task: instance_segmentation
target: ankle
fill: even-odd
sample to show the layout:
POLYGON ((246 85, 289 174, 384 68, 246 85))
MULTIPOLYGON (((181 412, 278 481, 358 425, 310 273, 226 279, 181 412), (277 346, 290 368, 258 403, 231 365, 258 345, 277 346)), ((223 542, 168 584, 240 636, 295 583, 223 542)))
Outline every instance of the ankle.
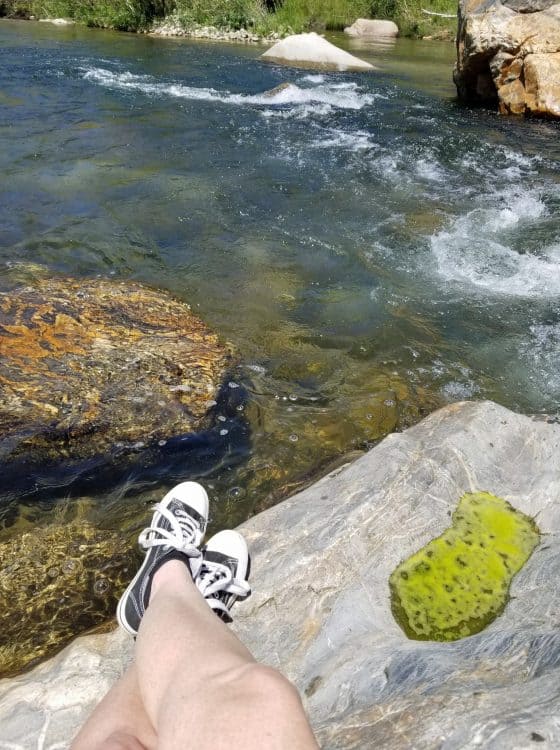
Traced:
POLYGON ((156 594, 163 589, 172 591, 176 593, 186 589, 189 585, 193 585, 192 578, 187 563, 176 559, 171 559, 163 564, 153 575, 150 596, 150 602, 156 594))

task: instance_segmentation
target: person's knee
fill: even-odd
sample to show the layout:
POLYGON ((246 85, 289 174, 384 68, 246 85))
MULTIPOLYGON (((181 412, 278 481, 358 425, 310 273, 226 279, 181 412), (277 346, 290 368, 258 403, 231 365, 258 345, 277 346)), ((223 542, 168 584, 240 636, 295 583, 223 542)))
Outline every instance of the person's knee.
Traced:
POLYGON ((145 746, 141 744, 137 738, 133 735, 123 731, 117 731, 110 735, 96 750, 146 750, 145 746))
POLYGON ((301 703, 300 695, 294 685, 276 669, 257 663, 246 666, 240 675, 240 682, 245 693, 250 693, 252 699, 260 703, 272 704, 277 708, 284 705, 291 706, 301 703))

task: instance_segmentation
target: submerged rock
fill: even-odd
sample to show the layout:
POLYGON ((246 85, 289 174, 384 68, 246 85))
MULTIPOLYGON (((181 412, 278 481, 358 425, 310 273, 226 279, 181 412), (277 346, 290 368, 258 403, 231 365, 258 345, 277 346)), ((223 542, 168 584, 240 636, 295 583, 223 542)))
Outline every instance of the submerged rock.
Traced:
POLYGON ((0 543, 0 599, 3 603, 2 626, 0 630, 0 677, 16 673, 54 653, 78 633, 104 623, 113 616, 118 598, 131 578, 138 561, 137 554, 131 545, 124 544, 121 536, 112 531, 98 529, 88 522, 75 519, 65 523, 54 523, 48 526, 31 530, 0 543))
POLYGON ((268 98, 273 98, 286 91, 298 91, 297 87, 293 84, 288 82, 284 82, 270 89, 263 92, 262 96, 268 98))
POLYGON ((49 278, 0 295, 0 459, 4 462, 25 458, 42 461, 84 458, 109 452, 114 448, 135 450, 157 440, 198 430, 217 392, 230 358, 229 351, 187 305, 168 295, 137 283, 92 279, 49 278))
POLYGON ((399 34, 399 28, 393 21, 385 20, 367 19, 359 18, 350 26, 344 29, 344 33, 353 37, 397 37, 399 34))
POLYGON ((502 3, 497 0, 462 0, 459 4, 459 20, 457 46, 457 61, 454 78, 460 98, 473 103, 497 104, 501 114, 522 114, 555 117, 560 117, 560 3, 556 0, 512 0, 502 3))
MULTIPOLYGON (((453 749, 483 747, 489 750, 532 747, 537 741, 552 749, 560 744, 557 715, 560 702, 560 634, 557 613, 560 609, 560 521, 558 453, 560 448, 560 425, 535 421, 488 402, 453 404, 401 434, 393 434, 353 464, 336 470, 308 489, 250 520, 242 527, 252 553, 252 597, 236 606, 235 630, 258 658, 280 669, 299 685, 323 750, 361 750, 372 747, 408 750, 412 747, 453 749), (504 499, 516 510, 537 521, 544 538, 512 583, 510 599, 503 613, 482 632, 452 643, 409 640, 392 616, 389 577, 400 563, 446 530, 460 495, 483 490, 504 499)), ((46 747, 65 747, 103 691, 124 668, 131 655, 132 643, 123 633, 81 638, 52 660, 15 679, 0 682, 0 722, 4 743, 33 748, 40 736, 46 747)))
POLYGON ((308 67, 344 71, 352 71, 373 70, 374 66, 348 53, 332 44, 315 32, 289 36, 275 44, 260 57, 264 59, 273 62, 291 65, 298 67, 308 67))

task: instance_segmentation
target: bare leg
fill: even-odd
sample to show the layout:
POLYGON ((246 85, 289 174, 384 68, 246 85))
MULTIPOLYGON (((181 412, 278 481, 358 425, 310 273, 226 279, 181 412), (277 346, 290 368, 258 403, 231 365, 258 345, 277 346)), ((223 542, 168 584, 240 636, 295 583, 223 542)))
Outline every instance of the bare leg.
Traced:
POLYGON ((286 679, 273 669, 257 663, 242 643, 211 610, 196 588, 183 563, 171 560, 154 575, 150 605, 143 618, 137 639, 136 660, 140 690, 145 708, 158 737, 157 750, 183 750, 187 746, 208 750, 314 750, 318 747, 305 716, 298 693, 286 679))
POLYGON ((140 694, 138 683, 136 666, 133 664, 111 689, 98 705, 71 745, 71 750, 155 750, 157 745, 155 732, 145 711, 140 694))
POLYGON ((181 750, 194 746, 199 750, 314 750, 318 748, 308 723, 297 691, 279 672, 257 663, 246 648, 208 606, 196 588, 184 564, 172 559, 161 567, 154 576, 149 606, 141 622, 136 645, 136 662, 99 705, 76 739, 72 750, 181 750))

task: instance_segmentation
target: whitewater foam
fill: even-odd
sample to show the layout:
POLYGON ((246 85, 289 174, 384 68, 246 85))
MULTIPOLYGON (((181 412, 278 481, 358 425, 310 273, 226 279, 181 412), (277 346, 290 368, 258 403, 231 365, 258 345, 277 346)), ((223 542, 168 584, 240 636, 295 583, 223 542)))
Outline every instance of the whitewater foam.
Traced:
POLYGON ((422 179, 434 182, 443 182, 446 176, 444 171, 438 163, 433 155, 426 154, 426 156, 417 160, 415 168, 416 174, 422 179))
POLYGON ((343 130, 330 128, 325 130, 325 136, 314 140, 310 145, 314 148, 320 149, 322 148, 329 149, 336 148, 353 151, 365 151, 374 148, 376 145, 371 138, 371 134, 365 131, 358 131, 348 132, 343 130))
POLYGON ((267 107, 265 116, 271 116, 271 106, 296 105, 300 109, 294 113, 298 116, 310 114, 312 105, 320 105, 317 111, 320 115, 333 109, 359 110, 375 101, 375 95, 362 92, 356 83, 325 83, 322 76, 313 76, 315 85, 304 87, 292 84, 271 93, 265 92, 253 95, 221 91, 211 88, 190 86, 185 84, 161 82, 150 76, 138 75, 128 72, 116 72, 103 68, 93 67, 84 70, 84 79, 112 89, 138 91, 148 95, 163 96, 194 100, 212 101, 235 105, 254 105, 267 107))
MULTIPOLYGON (((504 242, 508 230, 519 227, 527 231, 535 228, 540 218, 546 215, 547 209, 539 194, 520 191, 509 199, 509 204, 475 209, 455 219, 449 228, 431 237, 431 248, 435 257, 439 274, 446 280, 469 284, 492 293, 522 297, 553 296, 560 294, 560 256, 558 242, 535 251, 515 249, 504 242)), ((488 203, 499 202, 500 195, 488 196, 488 203)))

